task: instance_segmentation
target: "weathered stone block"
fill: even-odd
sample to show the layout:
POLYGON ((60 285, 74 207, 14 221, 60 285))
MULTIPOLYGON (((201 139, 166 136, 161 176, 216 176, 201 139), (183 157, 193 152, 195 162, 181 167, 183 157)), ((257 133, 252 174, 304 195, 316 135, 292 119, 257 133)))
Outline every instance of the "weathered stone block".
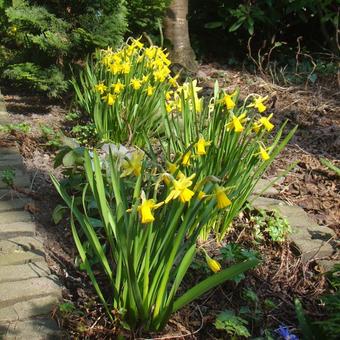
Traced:
POLYGON ((0 217, 0 239, 7 239, 19 236, 34 236, 36 233, 36 229, 35 225, 31 222, 25 222, 5 223, 6 224, 1 223, 1 215, 0 217))
POLYGON ((16 321, 38 316, 42 316, 43 315, 47 316, 51 311, 54 305, 58 304, 58 298, 55 296, 46 296, 48 297, 37 298, 22 302, 19 302, 11 306, 0 309, 0 322, 16 321))
POLYGON ((65 339, 61 331, 54 320, 47 318, 40 318, 31 320, 19 321, 11 323, 0 323, 0 334, 3 340, 7 340, 11 339, 22 340, 32 339, 37 340, 48 340, 65 339))
POLYGON ((28 212, 24 211, 11 211, 9 212, 1 212, 0 215, 0 233, 1 231, 1 225, 4 224, 9 224, 19 222, 30 222, 32 221, 32 217, 31 216, 28 212))
MULTIPOLYGON (((8 200, 4 201, 0 201, 0 213, 3 212, 13 211, 16 210, 20 210, 24 209, 25 205, 30 202, 30 200, 25 198, 21 199, 17 198, 17 199, 8 200)), ((1 191, 0 193, 0 198, 1 196, 1 191)))
POLYGON ((4 308, 12 305, 18 302, 22 301, 26 301, 35 298, 47 296, 52 295, 52 296, 61 297, 61 289, 60 285, 55 282, 57 282, 57 278, 53 276, 36 278, 35 278, 14 282, 8 282, 0 283, 0 308, 4 308))
POLYGON ((46 263, 47 262, 36 262, 32 263, 17 265, 13 265, 1 266, 0 271, 0 283, 7 282, 19 281, 33 278, 44 277, 50 275, 50 271, 46 263))
POLYGON ((44 255, 43 245, 41 241, 36 238, 25 236, 21 236, 7 240, 0 240, 0 266, 5 265, 10 265, 44 261, 45 258, 44 255))

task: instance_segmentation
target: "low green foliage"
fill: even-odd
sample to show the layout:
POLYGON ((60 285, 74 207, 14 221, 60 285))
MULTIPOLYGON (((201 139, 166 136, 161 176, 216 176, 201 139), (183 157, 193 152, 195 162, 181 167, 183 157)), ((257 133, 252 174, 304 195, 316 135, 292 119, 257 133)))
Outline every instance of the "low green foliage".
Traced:
POLYGON ((268 212, 264 210, 261 210, 251 216, 250 220, 254 225, 254 234, 255 240, 259 240, 258 241, 269 238, 271 241, 280 243, 286 241, 287 237, 291 232, 291 228, 289 224, 286 219, 282 218, 277 211, 268 212))
POLYGON ((15 171, 12 169, 6 169, 1 172, 1 178, 2 182, 4 182, 8 187, 12 187, 14 183, 15 175, 15 171))
POLYGON ((29 123, 23 122, 25 123, 10 124, 0 125, 0 132, 3 132, 11 134, 11 133, 20 132, 25 133, 29 133, 31 129, 31 125, 29 123))
POLYGON ((325 158, 320 158, 320 162, 325 166, 332 172, 333 172, 338 176, 340 176, 340 168, 335 165, 329 160, 325 158))
POLYGON ((223 330, 227 332, 227 334, 233 338, 242 337, 249 338, 251 335, 247 327, 248 323, 246 320, 239 316, 236 316, 234 312, 230 310, 225 310, 218 315, 214 324, 217 330, 223 330))

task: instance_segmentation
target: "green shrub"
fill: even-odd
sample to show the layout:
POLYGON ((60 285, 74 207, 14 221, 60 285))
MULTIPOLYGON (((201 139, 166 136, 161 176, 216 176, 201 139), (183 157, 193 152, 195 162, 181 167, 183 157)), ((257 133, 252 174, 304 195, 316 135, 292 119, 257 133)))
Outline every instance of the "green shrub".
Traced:
POLYGON ((143 32, 151 33, 151 34, 159 30, 159 26, 162 22, 165 12, 171 1, 169 0, 129 0, 127 3, 129 28, 131 32, 135 34, 139 34, 143 32))
POLYGON ((123 0, 110 1, 106 0, 96 1, 74 1, 63 3, 52 1, 47 4, 45 1, 34 1, 16 0, 10 3, 5 1, 0 2, 1 23, 0 34, 1 39, 0 52, 0 67, 4 72, 4 76, 11 79, 16 84, 27 86, 46 93, 51 97, 59 96, 67 90, 67 82, 63 79, 68 77, 70 70, 70 64, 84 59, 87 54, 92 52, 98 47, 116 46, 121 43, 127 28, 126 15, 126 8, 123 0))

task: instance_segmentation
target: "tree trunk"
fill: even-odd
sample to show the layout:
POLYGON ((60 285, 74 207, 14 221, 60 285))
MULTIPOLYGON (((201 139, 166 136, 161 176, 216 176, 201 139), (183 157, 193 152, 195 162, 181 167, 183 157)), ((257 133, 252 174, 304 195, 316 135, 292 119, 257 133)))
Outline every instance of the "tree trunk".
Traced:
POLYGON ((195 72, 198 66, 195 58, 195 54, 191 46, 190 41, 188 23, 187 19, 188 9, 188 0, 172 0, 170 5, 166 13, 164 21, 164 31, 166 39, 168 39, 171 44, 170 53, 170 59, 174 64, 178 64, 185 68, 191 72, 195 72))

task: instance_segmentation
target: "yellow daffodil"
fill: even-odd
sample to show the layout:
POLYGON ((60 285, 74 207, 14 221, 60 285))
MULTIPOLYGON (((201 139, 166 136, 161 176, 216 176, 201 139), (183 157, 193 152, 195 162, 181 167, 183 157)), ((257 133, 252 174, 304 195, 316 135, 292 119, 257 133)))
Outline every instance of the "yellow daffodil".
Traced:
POLYGON ((260 149, 259 153, 262 159, 265 161, 269 159, 270 159, 270 157, 267 151, 270 149, 268 148, 263 147, 260 143, 259 148, 260 149))
POLYGON ((253 125, 253 127, 252 127, 255 132, 258 133, 260 131, 262 124, 258 122, 254 122, 253 125))
POLYGON ((190 160, 190 159, 192 152, 190 151, 188 151, 183 157, 182 161, 182 165, 187 166, 191 165, 190 160))
POLYGON ((201 200, 206 197, 206 193, 204 191, 200 191, 197 196, 198 199, 201 200))
POLYGON ((232 117, 232 121, 226 124, 227 131, 233 130, 234 128, 235 132, 241 132, 245 129, 244 128, 242 124, 245 122, 246 118, 246 113, 242 113, 239 117, 235 116, 232 117))
POLYGON ((169 112, 173 111, 173 107, 172 103, 167 102, 166 104, 166 108, 165 106, 167 113, 171 113, 169 112))
POLYGON ((173 93, 173 91, 166 91, 165 94, 165 99, 169 101, 170 100, 173 93))
POLYGON ((133 89, 136 90, 140 89, 142 85, 142 84, 141 80, 134 78, 132 78, 130 83, 133 89))
POLYGON ((149 85, 146 90, 147 94, 147 96, 152 96, 154 92, 155 88, 156 87, 154 87, 150 85, 149 85))
POLYGON ((121 177, 125 177, 133 174, 138 177, 141 173, 142 165, 142 161, 144 157, 144 153, 140 151, 136 151, 134 152, 133 152, 130 158, 131 159, 125 159, 122 163, 122 167, 123 171, 121 175, 121 177))
POLYGON ((179 199, 182 203, 189 202, 194 195, 194 191, 190 190, 189 188, 192 184, 192 180, 195 176, 195 174, 191 175, 190 177, 186 177, 184 174, 180 174, 178 180, 172 180, 173 188, 166 199, 165 198, 165 203, 167 203, 171 200, 179 198, 179 199))
POLYGON ((273 114, 271 114, 267 117, 261 117, 259 120, 260 124, 264 126, 267 131, 270 132, 274 127, 274 126, 270 121, 271 117, 272 119, 273 114))
POLYGON ((121 80, 118 80, 118 82, 114 84, 111 85, 115 94, 119 94, 124 88, 126 86, 119 81, 121 80))
POLYGON ((232 204, 232 203, 225 193, 226 188, 218 187, 215 189, 215 195, 217 203, 217 208, 222 209, 232 204))
POLYGON ((113 94, 109 93, 105 96, 101 98, 110 106, 112 106, 114 103, 116 99, 116 98, 113 94))
POLYGON ((215 273, 219 272, 221 269, 221 264, 217 261, 213 259, 209 256, 206 254, 205 253, 207 263, 210 269, 215 273))
POLYGON ((138 49, 142 49, 144 45, 144 44, 140 42, 141 38, 141 37, 138 39, 132 39, 132 45, 138 48, 138 49))
POLYGON ((164 203, 165 202, 161 202, 157 204, 155 202, 153 199, 146 199, 145 194, 146 193, 142 192, 142 202, 140 206, 139 205, 137 209, 140 215, 142 224, 147 224, 153 222, 155 219, 152 213, 152 210, 156 209, 163 205, 164 203))
POLYGON ((114 64, 110 64, 110 72, 115 75, 119 73, 120 71, 121 73, 122 68, 120 64, 118 63, 112 63, 114 64))
POLYGON ((202 137, 201 136, 196 144, 195 143, 196 153, 198 155, 205 155, 206 153, 206 147, 210 145, 211 143, 211 141, 207 141, 202 137))
POLYGON ((153 75, 155 79, 155 81, 164 82, 166 78, 170 73, 170 69, 167 68, 167 67, 163 67, 165 68, 159 69, 153 72, 153 75))
POLYGON ((105 83, 101 82, 99 84, 95 85, 95 89, 100 95, 105 94, 103 93, 107 90, 107 86, 103 84, 105 83))
POLYGON ((149 59, 153 59, 156 53, 156 48, 152 46, 147 48, 146 48, 144 52, 144 53, 149 59))
POLYGON ((169 78, 169 82, 172 87, 178 87, 178 84, 177 79, 178 79, 180 74, 178 73, 176 76, 172 77, 169 78))
POLYGON ((268 99, 268 96, 263 97, 259 96, 256 99, 255 97, 253 103, 250 104, 246 107, 253 107, 257 109, 260 113, 264 112, 266 110, 266 106, 262 103, 268 99))
POLYGON ((130 72, 131 68, 131 63, 129 62, 125 62, 121 64, 121 72, 124 74, 128 74, 130 72))
POLYGON ((141 80, 143 84, 144 83, 147 83, 149 79, 149 75, 143 75, 141 80))
POLYGON ((169 162, 167 162, 166 164, 167 170, 171 173, 169 174, 174 174, 178 169, 177 165, 173 163, 169 162))
POLYGON ((222 103, 226 106, 227 110, 232 110, 235 106, 236 105, 233 99, 233 94, 230 95, 226 94, 225 94, 223 98, 221 100, 222 103))

